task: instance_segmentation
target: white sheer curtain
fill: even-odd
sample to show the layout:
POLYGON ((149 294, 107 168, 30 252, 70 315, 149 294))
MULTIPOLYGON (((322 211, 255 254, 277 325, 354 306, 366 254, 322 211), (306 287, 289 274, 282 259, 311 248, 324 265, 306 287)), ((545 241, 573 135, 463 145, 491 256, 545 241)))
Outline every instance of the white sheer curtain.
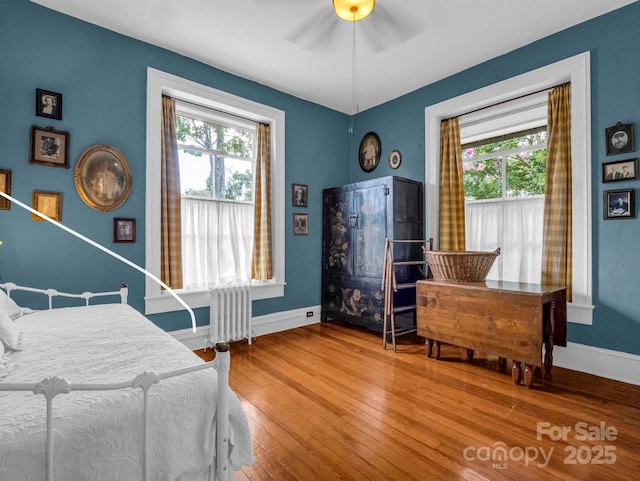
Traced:
POLYGON ((496 260, 487 278, 529 283, 541 283, 541 266, 544 196, 534 196, 507 200, 469 202, 465 204, 466 234, 466 250, 483 251, 493 251, 500 246, 501 254, 496 260))
POLYGON ((235 283, 247 283, 251 281, 251 259, 253 232, 253 204, 190 198, 182 198, 182 247, 184 279, 184 289, 208 289, 223 285, 235 283))

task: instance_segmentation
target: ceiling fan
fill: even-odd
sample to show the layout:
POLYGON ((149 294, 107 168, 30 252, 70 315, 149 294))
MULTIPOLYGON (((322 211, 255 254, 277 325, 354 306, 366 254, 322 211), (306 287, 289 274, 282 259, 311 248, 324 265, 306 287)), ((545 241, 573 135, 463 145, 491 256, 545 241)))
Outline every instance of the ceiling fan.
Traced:
POLYGON ((350 35, 357 22, 359 44, 372 53, 378 53, 399 45, 413 38, 423 30, 425 25, 420 23, 411 10, 410 2, 405 0, 280 0, 280 2, 304 4, 310 12, 295 26, 283 35, 286 39, 306 50, 325 52, 350 45, 350 35))

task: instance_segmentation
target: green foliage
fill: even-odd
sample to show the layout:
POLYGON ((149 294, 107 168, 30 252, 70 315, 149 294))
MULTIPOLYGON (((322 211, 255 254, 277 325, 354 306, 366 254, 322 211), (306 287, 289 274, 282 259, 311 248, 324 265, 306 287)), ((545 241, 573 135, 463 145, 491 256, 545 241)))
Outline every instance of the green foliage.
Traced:
MULTIPOLYGON (((178 115, 176 118, 176 134, 177 138, 180 143, 202 148, 208 150, 212 150, 230 155, 242 157, 251 157, 253 150, 253 137, 249 132, 229 127, 214 124, 191 118, 178 115)), ((203 155, 200 151, 195 150, 183 149, 195 155, 203 155)))
POLYGON ((253 136, 250 132, 207 122, 198 119, 176 115, 176 136, 180 144, 195 147, 193 148, 184 147, 183 151, 195 157, 208 156, 210 168, 209 175, 205 182, 206 190, 188 189, 185 193, 190 195, 252 201, 252 173, 248 169, 244 173, 232 172, 225 168, 225 154, 236 157, 251 158, 253 151, 253 136))
POLYGON ((546 141, 546 132, 544 132, 493 142, 463 151, 463 158, 469 158, 486 154, 497 153, 496 157, 477 161, 469 161, 464 163, 464 182, 465 200, 472 200, 499 199, 503 197, 503 162, 506 162, 506 183, 504 195, 508 197, 517 197, 544 194, 546 178, 546 149, 541 149, 503 155, 499 153, 528 146, 532 146, 546 141))
POLYGON ((234 172, 226 185, 226 189, 225 198, 228 199, 249 201, 253 201, 252 184, 252 175, 251 171, 247 169, 244 173, 238 172, 234 172))

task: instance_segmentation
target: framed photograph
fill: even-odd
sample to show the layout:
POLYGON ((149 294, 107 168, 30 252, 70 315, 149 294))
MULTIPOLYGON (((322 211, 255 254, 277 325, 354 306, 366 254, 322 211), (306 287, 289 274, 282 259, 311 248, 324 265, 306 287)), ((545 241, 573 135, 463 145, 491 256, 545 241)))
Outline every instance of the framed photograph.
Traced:
POLYGON ((36 91, 36 97, 35 104, 37 116, 58 120, 62 120, 62 94, 37 88, 36 91))
POLYGON ((604 183, 618 181, 638 179, 637 163, 638 159, 630 159, 612 162, 603 163, 603 167, 602 178, 604 183))
POLYGON ((308 214, 294 213, 293 216, 293 231, 294 235, 308 235, 308 214))
POLYGON ((75 166, 74 179, 77 192, 86 204, 96 210, 104 212, 111 211, 123 204, 129 196, 132 184, 132 177, 128 163, 123 155, 116 149, 107 145, 98 144, 90 147, 81 154, 75 166))
MULTIPOLYGON (((0 169, 0 191, 5 193, 11 196, 11 171, 9 170, 0 169)), ((0 210, 10 210, 10 201, 4 197, 0 197, 0 210)))
POLYGON ((606 143, 606 154, 609 155, 631 152, 635 151, 634 138, 634 123, 626 124, 619 122, 616 125, 605 129, 606 143))
POLYGON ((367 132, 362 139, 359 148, 358 155, 360 166, 364 172, 372 172, 378 165, 381 155, 381 143, 377 134, 373 132, 367 132))
POLYGON ((297 207, 308 207, 308 186, 301 184, 292 184, 292 206, 297 207))
POLYGON ((132 218, 114 218, 113 233, 113 243, 135 243, 136 239, 136 220, 132 218))
POLYGON ((64 131, 57 131, 52 127, 40 128, 42 127, 32 126, 30 138, 30 155, 29 162, 35 164, 57 167, 69 168, 69 133, 64 131))
MULTIPOLYGON (((33 191, 32 200, 32 208, 40 212, 53 220, 60 222, 61 220, 61 209, 62 193, 58 193, 38 191, 33 191)), ((45 221, 47 220, 33 213, 32 214, 32 220, 41 221, 45 221)))
POLYGON ((400 166, 401 160, 401 155, 400 151, 396 150, 394 150, 390 153, 389 158, 389 164, 391 168, 396 169, 400 166))
POLYGON ((614 219, 635 218, 635 189, 626 189, 622 190, 612 190, 604 192, 604 203, 603 207, 605 220, 610 219, 614 219))

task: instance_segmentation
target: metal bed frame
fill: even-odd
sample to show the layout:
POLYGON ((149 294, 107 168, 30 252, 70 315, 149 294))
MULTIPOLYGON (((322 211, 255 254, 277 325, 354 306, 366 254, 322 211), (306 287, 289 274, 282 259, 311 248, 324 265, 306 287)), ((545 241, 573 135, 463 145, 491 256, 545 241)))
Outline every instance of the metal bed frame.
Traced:
MULTIPOLYGON (((34 383, 0 383, 0 391, 31 392, 35 395, 43 395, 46 402, 45 481, 54 481, 53 472, 54 461, 52 440, 54 427, 52 421, 53 403, 56 396, 74 391, 105 391, 127 389, 142 389, 144 398, 143 405, 143 444, 141 448, 142 470, 141 479, 145 481, 149 479, 148 458, 149 434, 147 430, 149 411, 147 402, 149 390, 163 380, 206 369, 215 369, 217 373, 216 430, 216 460, 211 466, 211 478, 220 481, 233 481, 233 471, 230 467, 229 452, 229 407, 227 394, 230 364, 229 342, 223 342, 215 344, 216 356, 213 361, 178 370, 160 373, 148 372, 141 373, 131 380, 109 384, 75 384, 64 378, 55 376, 46 378, 34 383)), ((60 292, 53 289, 39 289, 19 286, 13 283, 0 284, 10 298, 12 291, 24 291, 46 295, 49 299, 49 309, 53 308, 53 298, 57 296, 63 297, 85 299, 85 305, 89 305, 91 299, 106 296, 120 296, 120 303, 127 304, 128 288, 124 283, 118 291, 75 294, 60 292)))

